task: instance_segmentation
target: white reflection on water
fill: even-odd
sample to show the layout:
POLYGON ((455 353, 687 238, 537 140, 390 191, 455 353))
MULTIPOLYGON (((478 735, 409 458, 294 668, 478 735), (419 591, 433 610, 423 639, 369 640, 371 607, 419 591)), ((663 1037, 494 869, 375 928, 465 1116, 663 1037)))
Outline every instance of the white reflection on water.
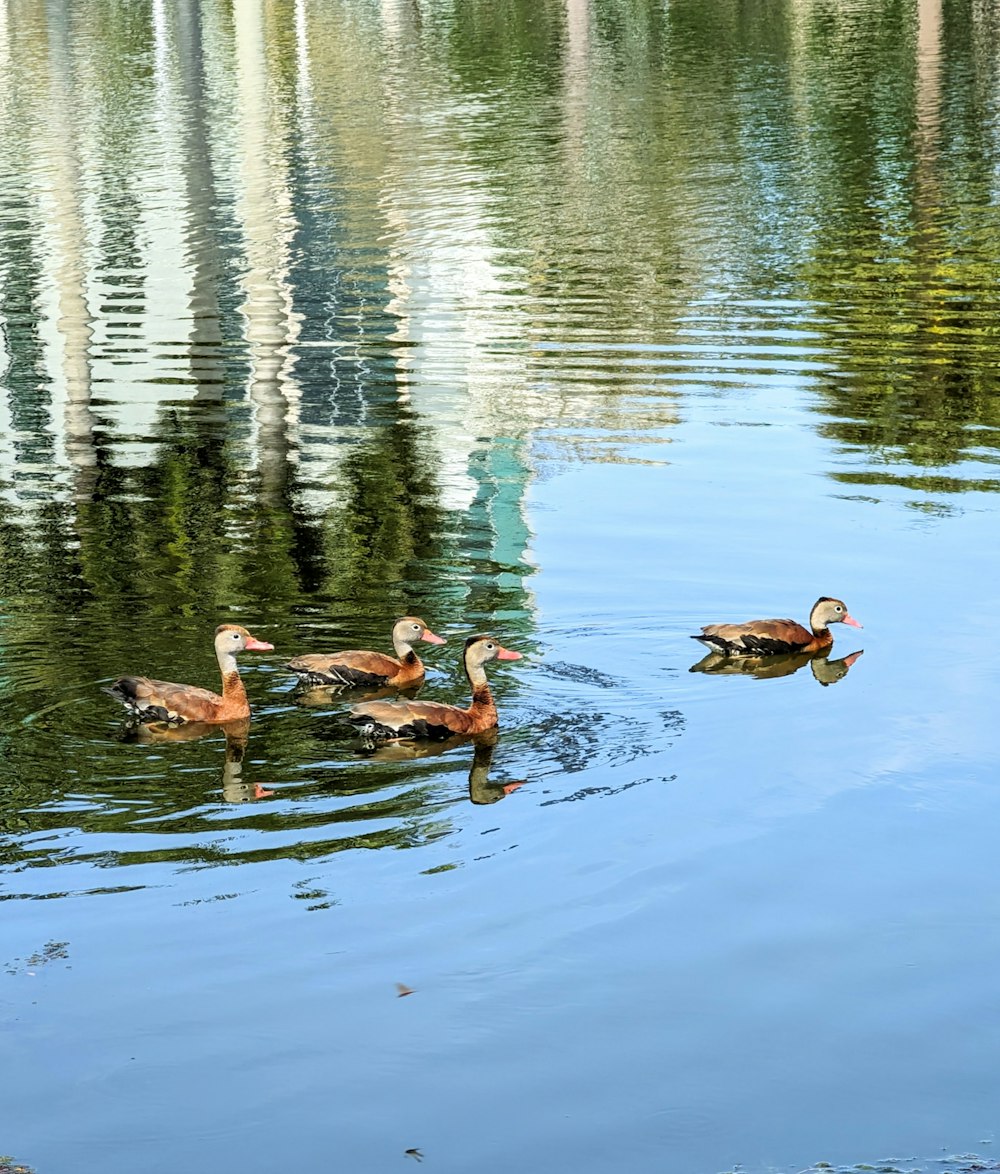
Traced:
POLYGON ((289 175, 289 117, 274 91, 275 81, 267 64, 263 5, 257 0, 238 0, 234 7, 240 182, 237 189, 236 213, 243 230, 245 268, 241 276, 245 299, 241 305, 250 360, 249 393, 255 408, 256 436, 252 444, 266 481, 280 482, 284 467, 296 447, 296 426, 301 393, 294 375, 295 356, 292 348, 299 334, 301 317, 294 309, 289 273, 292 241, 298 226, 293 209, 289 175))

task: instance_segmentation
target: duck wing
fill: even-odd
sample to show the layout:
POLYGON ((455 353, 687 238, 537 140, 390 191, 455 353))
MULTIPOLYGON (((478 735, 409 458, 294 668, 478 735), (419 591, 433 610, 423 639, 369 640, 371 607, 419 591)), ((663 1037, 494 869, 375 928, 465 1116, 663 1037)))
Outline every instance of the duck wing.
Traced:
POLYGON ((403 665, 396 659, 381 653, 358 650, 349 650, 332 654, 308 654, 291 659, 283 666, 299 676, 305 683, 348 686, 375 686, 384 684, 398 674, 403 665))
POLYGON ((439 739, 473 731, 473 718, 469 712, 458 707, 442 703, 414 701, 372 701, 353 706, 347 720, 358 728, 367 738, 385 740, 392 738, 426 738, 439 739))
POLYGON ((106 691, 124 704, 129 711, 143 721, 181 722, 194 721, 214 721, 224 703, 223 698, 214 692, 199 687, 140 677, 129 676, 117 679, 106 691))
POLYGON ((731 656, 787 654, 797 652, 814 642, 814 635, 792 619, 768 619, 739 624, 714 624, 703 627, 702 634, 692 637, 731 656))

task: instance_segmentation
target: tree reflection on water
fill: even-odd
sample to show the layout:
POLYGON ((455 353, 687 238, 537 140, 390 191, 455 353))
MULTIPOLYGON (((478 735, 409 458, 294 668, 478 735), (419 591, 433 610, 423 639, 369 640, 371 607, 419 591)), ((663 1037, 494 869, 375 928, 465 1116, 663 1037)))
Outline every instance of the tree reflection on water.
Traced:
MULTIPOLYGON (((53 6, 30 0, 11 9, 0 40, 0 305, 5 361, 0 392, 0 589, 4 597, 2 826, 28 834, 62 827, 56 808, 92 780, 76 828, 132 826, 115 802, 153 805, 199 835, 208 829, 196 811, 213 789, 172 770, 182 760, 116 744, 97 698, 100 683, 125 667, 201 680, 205 634, 223 619, 245 619, 287 656, 308 642, 370 647, 390 617, 418 610, 466 632, 490 626, 530 644, 535 618, 526 502, 534 478, 571 465, 660 461, 692 398, 770 385, 813 408, 816 429, 836 447, 825 474, 871 499, 899 492, 934 517, 958 509, 962 494, 996 491, 1000 422, 996 377, 996 122, 982 113, 997 84, 998 13, 926 1, 890 22, 878 7, 677 3, 639 7, 573 0, 562 6, 491 0, 411 6, 292 3, 53 6)), ((324 747, 291 696, 264 663, 247 676, 256 714, 250 746, 266 722, 270 789, 324 747)), ((372 807, 411 821, 365 833, 390 844, 439 834, 434 805, 418 785, 372 807)), ((567 771, 589 762, 601 730, 644 757, 656 739, 602 713, 557 749, 567 771)), ((216 787, 218 739, 187 748, 216 787)), ((49 849, 22 843, 11 859, 47 861, 49 849)), ((541 713, 532 729, 549 736, 559 716, 541 713)), ((263 851, 331 852, 325 842, 263 851)))

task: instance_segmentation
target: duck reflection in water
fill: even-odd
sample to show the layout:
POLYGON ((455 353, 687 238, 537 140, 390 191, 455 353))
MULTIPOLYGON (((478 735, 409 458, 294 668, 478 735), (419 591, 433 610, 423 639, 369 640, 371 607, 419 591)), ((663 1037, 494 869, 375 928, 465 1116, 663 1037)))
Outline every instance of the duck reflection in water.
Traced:
POLYGON ((295 705, 305 708, 321 708, 335 706, 341 707, 345 702, 356 703, 387 698, 400 698, 413 699, 418 695, 424 683, 422 679, 418 682, 403 688, 388 686, 376 688, 349 688, 342 686, 316 685, 297 686, 290 696, 295 705))
POLYGON ((836 683, 846 676, 851 667, 864 654, 862 649, 845 657, 834 660, 829 659, 829 647, 812 653, 803 652, 781 655, 772 655, 756 657, 728 657, 719 652, 711 652, 698 662, 690 667, 689 671, 705 673, 711 675, 746 675, 759 680, 790 676, 808 664, 816 681, 824 687, 836 683))
POLYGON ((268 797, 275 793, 259 785, 245 782, 242 778, 242 766, 249 735, 250 719, 245 718, 226 723, 191 722, 179 726, 166 722, 139 723, 129 722, 122 727, 118 736, 120 741, 148 745, 194 741, 223 731, 226 742, 222 778, 222 792, 225 802, 240 803, 268 797))
POLYGON ((497 802, 521 787, 529 780, 525 779, 504 783, 490 781, 489 774, 499 737, 498 729, 493 728, 477 735, 454 735, 445 741, 405 741, 382 744, 364 753, 364 757, 375 762, 398 763, 440 755, 460 745, 472 742, 474 753, 468 777, 469 800, 475 805, 487 805, 497 802))

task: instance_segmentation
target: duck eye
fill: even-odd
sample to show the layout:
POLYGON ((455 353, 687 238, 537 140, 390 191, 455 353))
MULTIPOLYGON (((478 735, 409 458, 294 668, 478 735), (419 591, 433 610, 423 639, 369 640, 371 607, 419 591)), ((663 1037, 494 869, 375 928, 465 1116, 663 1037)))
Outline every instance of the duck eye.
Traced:
POLYGON ((421 627, 421 625, 417 624, 413 624, 412 626, 415 631, 419 631, 421 627))
POLYGON ((835 610, 839 613, 843 611, 842 607, 838 605, 835 610))
POLYGON ((487 649, 492 650, 494 649, 495 645, 492 643, 487 643, 487 649))
POLYGON ((240 634, 236 632, 232 633, 232 635, 233 640, 237 640, 240 638, 240 634))

